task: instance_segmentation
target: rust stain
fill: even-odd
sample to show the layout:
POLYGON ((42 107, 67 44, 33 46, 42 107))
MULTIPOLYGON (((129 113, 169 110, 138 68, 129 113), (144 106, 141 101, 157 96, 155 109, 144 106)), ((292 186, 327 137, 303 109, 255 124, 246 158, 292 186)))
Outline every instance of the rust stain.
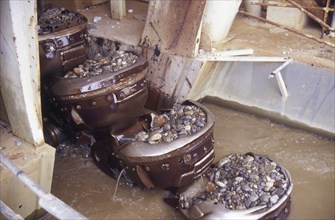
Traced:
POLYGON ((18 159, 23 157, 25 155, 21 152, 19 153, 17 153, 9 156, 9 159, 12 160, 18 159))

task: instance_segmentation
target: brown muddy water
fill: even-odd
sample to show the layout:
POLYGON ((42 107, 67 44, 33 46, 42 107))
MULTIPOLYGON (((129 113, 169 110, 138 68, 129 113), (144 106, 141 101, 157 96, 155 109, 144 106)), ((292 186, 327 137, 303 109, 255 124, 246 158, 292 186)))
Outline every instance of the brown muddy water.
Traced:
MULTIPOLYGON (((216 121, 214 129, 216 161, 223 157, 232 153, 242 153, 251 152, 268 156, 282 165, 290 171, 294 185, 292 195, 293 199, 289 219, 334 219, 335 195, 335 143, 313 134, 287 127, 271 121, 208 103, 204 104, 216 115, 216 121)), ((116 181, 103 173, 89 160, 85 160, 80 156, 73 158, 56 158, 52 189, 52 193, 90 219, 184 219, 181 214, 164 203, 162 199, 167 192, 163 190, 148 190, 136 187, 118 187, 115 198, 113 196, 115 191, 116 181)))

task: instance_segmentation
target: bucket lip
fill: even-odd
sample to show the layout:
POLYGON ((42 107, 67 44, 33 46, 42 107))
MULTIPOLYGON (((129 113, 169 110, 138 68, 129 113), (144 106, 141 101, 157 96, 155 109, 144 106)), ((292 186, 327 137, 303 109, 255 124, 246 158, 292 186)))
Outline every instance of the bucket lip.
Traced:
POLYGON ((132 142, 128 143, 121 147, 118 153, 122 158, 126 158, 131 161, 144 161, 148 162, 149 161, 162 160, 161 156, 171 157, 170 153, 174 152, 174 151, 183 149, 197 139, 200 138, 207 133, 210 132, 213 127, 215 122, 215 118, 214 114, 209 111, 205 106, 196 101, 190 100, 186 100, 181 104, 186 105, 184 104, 194 105, 202 109, 206 113, 206 117, 207 121, 205 126, 199 131, 191 135, 181 137, 171 142, 167 143, 151 144, 143 142, 137 141, 132 142))
POLYGON ((66 22, 58 24, 51 25, 38 22, 39 27, 43 29, 47 28, 55 31, 50 32, 46 32, 44 33, 42 32, 38 34, 39 40, 40 41, 57 38, 64 35, 68 35, 74 33, 87 27, 88 21, 87 17, 82 14, 81 13, 65 9, 67 11, 70 13, 76 14, 74 15, 77 16, 73 19, 78 21, 77 22, 66 22), (59 27, 59 30, 56 29, 56 27, 59 27))
MULTIPOLYGON (((138 73, 142 73, 147 68, 148 64, 147 60, 143 57, 139 56, 136 63, 132 65, 117 71, 98 75, 89 77, 77 78, 66 78, 55 75, 53 78, 53 84, 51 90, 53 94, 57 97, 73 96, 100 90, 103 90, 112 87, 116 84, 122 82, 126 82, 128 78, 130 78, 138 73)), ((146 74, 145 72, 144 76, 143 79, 146 74)))
MULTIPOLYGON (((261 219, 275 211, 290 198, 291 193, 293 189, 293 185, 291 176, 288 170, 280 164, 275 161, 267 156, 263 155, 259 155, 250 152, 245 154, 251 154, 256 157, 263 157, 269 159, 269 160, 277 163, 285 177, 288 179, 288 183, 289 185, 285 194, 279 199, 277 203, 270 208, 268 208, 264 205, 262 206, 258 206, 243 210, 232 210, 226 209, 224 204, 216 204, 212 203, 213 207, 215 206, 224 213, 225 211, 227 215, 221 216, 214 216, 219 217, 223 220, 227 220, 232 218, 232 215, 236 219, 261 219)), ((194 208, 202 212, 203 216, 210 215, 213 211, 205 213, 198 205, 194 205, 190 208, 194 208)), ((183 190, 179 195, 179 198, 183 197, 185 192, 198 182, 196 181, 191 185, 183 190)), ((183 215, 189 218, 188 213, 188 209, 184 209, 180 208, 183 215)), ((231 154, 221 159, 229 158, 232 154, 231 154)), ((202 180, 197 180, 200 181, 202 180)))

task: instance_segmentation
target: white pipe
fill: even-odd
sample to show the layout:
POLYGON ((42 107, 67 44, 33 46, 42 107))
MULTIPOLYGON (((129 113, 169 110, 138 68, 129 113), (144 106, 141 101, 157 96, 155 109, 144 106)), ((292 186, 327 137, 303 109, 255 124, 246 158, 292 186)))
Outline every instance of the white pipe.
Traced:
POLYGON ((289 59, 288 61, 287 59, 285 63, 284 63, 275 70, 271 73, 277 74, 275 73, 279 72, 289 64, 293 61, 293 59, 289 59))
POLYGON ((276 78, 280 91, 282 95, 285 99, 288 97, 288 92, 284 81, 280 72, 278 72, 275 74, 276 78))
POLYGON ((15 220, 24 220, 24 218, 20 215, 16 213, 2 201, 0 199, 0 209, 1 213, 6 219, 15 220))
POLYGON ((40 198, 39 205, 47 211, 54 216, 59 219, 88 219, 79 213, 59 199, 53 195, 43 190, 40 185, 31 180, 27 175, 1 153, 0 154, 0 159, 1 165, 8 169, 31 190, 40 198))
POLYGON ((285 99, 288 97, 288 92, 285 83, 283 79, 280 71, 283 69, 293 61, 293 59, 289 59, 275 70, 273 71, 269 77, 270 78, 274 75, 276 78, 280 91, 282 95, 285 99))
POLYGON ((252 49, 248 49, 230 50, 225 51, 211 52, 204 52, 201 48, 199 51, 199 58, 203 58, 206 59, 208 57, 218 57, 235 56, 249 55, 253 54, 254 50, 252 49))
POLYGON ((285 62, 289 59, 286 57, 276 57, 258 56, 222 56, 220 57, 212 56, 209 55, 205 57, 201 56, 198 57, 198 60, 205 61, 221 61, 240 62, 285 62))

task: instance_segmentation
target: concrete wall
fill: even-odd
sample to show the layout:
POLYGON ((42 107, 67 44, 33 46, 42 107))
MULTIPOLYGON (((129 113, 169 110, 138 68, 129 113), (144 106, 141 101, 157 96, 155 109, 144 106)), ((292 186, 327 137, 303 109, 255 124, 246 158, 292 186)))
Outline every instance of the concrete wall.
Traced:
MULTIPOLYGON (((0 85, 3 101, 2 112, 0 115, 8 115, 8 119, 12 130, 12 133, 0 129, 0 139, 1 153, 8 157, 26 173, 31 178, 43 187, 46 191, 50 191, 54 162, 55 149, 44 143, 40 97, 40 79, 38 46, 36 1, 32 0, 27 0, 23 1, 0 1, 0 9, 1 23, 0 48, 1 52, 0 57, 0 85), (3 111, 6 110, 7 114, 3 111)), ((0 199, 6 203, 13 210, 24 217, 38 218, 34 214, 35 210, 39 209, 37 197, 25 186, 18 181, 14 175, 10 173, 5 167, 0 166, 0 199)))
POLYGON ((284 80, 289 94, 288 98, 284 99, 281 94, 275 78, 268 78, 271 72, 281 65, 281 63, 263 63, 241 62, 212 62, 205 65, 212 65, 211 71, 204 70, 200 73, 192 90, 189 96, 192 99, 200 99, 209 96, 220 98, 227 104, 238 106, 240 109, 255 112, 268 117, 295 125, 299 125, 311 130, 329 135, 334 137, 335 129, 335 75, 334 70, 312 66, 300 63, 291 63, 281 71, 284 80))

